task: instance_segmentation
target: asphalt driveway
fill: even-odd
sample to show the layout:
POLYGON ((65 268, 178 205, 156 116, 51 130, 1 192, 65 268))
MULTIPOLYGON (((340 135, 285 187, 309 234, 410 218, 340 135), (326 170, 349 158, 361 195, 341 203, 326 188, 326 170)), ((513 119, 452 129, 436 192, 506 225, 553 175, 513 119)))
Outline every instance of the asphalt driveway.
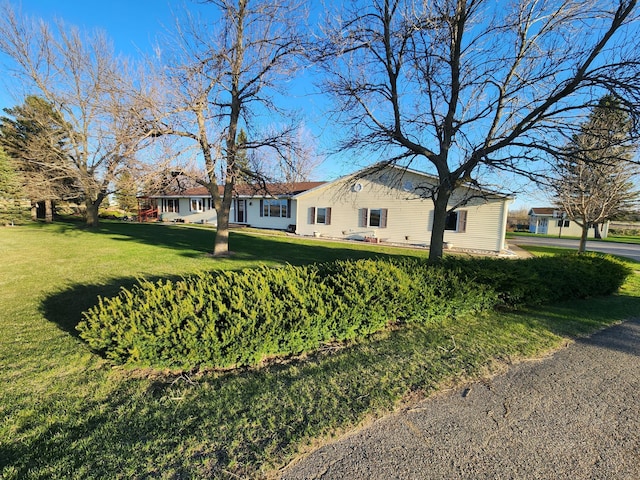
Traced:
POLYGON ((442 393, 357 431, 319 449, 291 465, 282 472, 281 479, 599 479, 640 480, 640 320, 636 319, 607 329, 587 339, 579 340, 549 357, 512 366, 506 374, 453 391, 442 393))

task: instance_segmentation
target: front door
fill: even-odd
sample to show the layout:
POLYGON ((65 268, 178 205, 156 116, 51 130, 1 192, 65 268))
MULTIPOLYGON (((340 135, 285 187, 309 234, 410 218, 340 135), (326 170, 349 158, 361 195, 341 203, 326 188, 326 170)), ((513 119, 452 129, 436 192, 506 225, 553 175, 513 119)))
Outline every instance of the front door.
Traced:
POLYGON ((245 223, 246 221, 246 200, 242 199, 238 199, 237 202, 237 211, 236 209, 237 217, 237 222, 240 223, 245 223))
POLYGON ((541 218, 539 220, 537 233, 542 234, 547 234, 548 230, 548 219, 546 218, 541 218))

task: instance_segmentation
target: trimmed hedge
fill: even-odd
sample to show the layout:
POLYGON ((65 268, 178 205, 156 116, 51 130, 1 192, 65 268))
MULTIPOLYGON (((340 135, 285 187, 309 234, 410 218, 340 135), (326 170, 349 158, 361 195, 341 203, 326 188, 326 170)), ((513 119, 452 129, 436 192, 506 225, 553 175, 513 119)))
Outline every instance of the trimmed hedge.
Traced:
POLYGON ((597 256, 544 257, 523 261, 449 259, 435 266, 416 259, 337 261, 329 264, 216 272, 204 273, 177 281, 140 282, 130 290, 124 289, 116 296, 108 299, 100 298, 98 304, 83 314, 84 319, 77 327, 81 336, 92 349, 99 351, 115 363, 133 363, 158 367, 189 368, 208 366, 222 368, 255 365, 269 357, 296 354, 316 349, 329 342, 353 339, 381 330, 394 323, 425 322, 483 312, 499 306, 508 307, 613 293, 621 285, 629 272, 623 264, 597 256))
POLYGON ((609 295, 617 291, 632 272, 624 263, 614 257, 595 253, 578 254, 573 252, 561 255, 537 257, 516 261, 505 259, 495 259, 485 258, 468 261, 449 256, 444 262, 449 268, 458 271, 465 279, 491 286, 498 293, 500 306, 507 308, 544 304, 575 299, 582 299, 596 296, 609 295))

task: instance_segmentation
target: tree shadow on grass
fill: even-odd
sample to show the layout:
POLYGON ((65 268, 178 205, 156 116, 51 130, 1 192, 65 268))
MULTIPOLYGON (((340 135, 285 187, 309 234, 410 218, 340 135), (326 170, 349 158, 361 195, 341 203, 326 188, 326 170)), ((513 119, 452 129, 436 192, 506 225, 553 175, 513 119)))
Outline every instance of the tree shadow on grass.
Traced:
MULTIPOLYGON (((333 352, 316 354, 299 361, 294 359, 284 364, 272 364, 263 368, 204 374, 191 380, 188 376, 127 377, 125 372, 117 379, 103 398, 88 393, 82 402, 63 403, 61 396, 41 398, 33 408, 32 417, 40 428, 31 428, 19 441, 0 445, 0 474, 7 467, 18 479, 31 472, 32 478, 44 477, 43 472, 62 479, 64 472, 75 472, 75 477, 102 478, 110 477, 131 478, 260 478, 261 466, 265 460, 281 462, 291 456, 303 439, 347 425, 355 425, 372 409, 388 410, 405 389, 380 387, 379 382, 395 381, 396 375, 384 376, 390 363, 384 360, 409 338, 419 343, 437 341, 441 336, 436 330, 420 338, 420 331, 413 334, 391 333, 390 337, 333 352), (58 418, 51 418, 58 410, 61 402, 68 410, 58 418), (144 461, 142 453, 154 461, 144 461)), ((427 369, 420 367, 414 374, 425 377, 413 381, 429 387, 436 381, 427 369)), ((394 362, 395 370, 405 370, 394 362)))
POLYGON ((635 318, 598 333, 590 337, 577 340, 581 343, 611 350, 615 350, 623 353, 640 356, 640 318, 635 318))
MULTIPOLYGON (((234 253, 228 259, 232 264, 234 260, 245 261, 287 263, 298 265, 342 259, 354 259, 369 258, 378 256, 407 255, 407 251, 391 247, 380 247, 365 245, 358 243, 353 244, 305 239, 301 237, 272 236, 230 231, 229 249, 234 253)), ((128 222, 103 222, 99 228, 92 231, 97 234, 111 236, 113 240, 138 243, 169 248, 186 256, 198 256, 212 252, 216 231, 211 228, 202 228, 178 225, 126 223, 128 222)), ((415 250, 415 256, 427 257, 427 250, 415 250)))
POLYGON ((564 302, 557 305, 544 306, 526 310, 524 315, 517 316, 533 328, 543 327, 554 334, 575 339, 581 343, 596 344, 602 347, 636 355, 640 354, 640 337, 635 326, 638 322, 638 313, 640 309, 640 297, 621 295, 611 295, 602 297, 564 302), (621 331, 617 333, 600 332, 611 325, 615 325, 611 330, 617 329, 621 331), (616 325, 627 320, 630 325, 616 325))
MULTIPOLYGON (((133 277, 121 277, 102 284, 77 285, 49 295, 43 300, 40 306, 40 311, 46 319, 57 325, 60 329, 78 338, 77 324, 82 320, 82 313, 97 304, 99 297, 108 298, 117 295, 122 288, 130 289, 140 281, 133 277)), ((184 277, 174 276, 172 277, 162 277, 163 280, 177 281, 184 277)), ((145 277, 147 281, 156 282, 161 277, 145 277)))
POLYGON ((96 234, 107 236, 116 241, 133 242, 145 245, 167 247, 182 254, 192 255, 212 251, 213 244, 215 237, 215 230, 182 227, 170 225, 151 223, 135 223, 111 221, 101 223, 99 228, 90 231, 96 234))
MULTIPOLYGON (((292 241, 289 237, 281 236, 272 237, 231 232, 230 246, 234 254, 218 263, 213 260, 210 264, 204 262, 204 257, 213 241, 215 232, 208 229, 188 228, 163 225, 135 224, 120 222, 104 223, 98 230, 86 230, 96 234, 109 236, 116 241, 129 241, 149 245, 161 246, 169 249, 181 251, 183 256, 203 256, 203 268, 231 270, 245 268, 261 264, 284 264, 301 265, 326 262, 342 259, 356 259, 392 256, 393 248, 386 251, 374 248, 361 249, 338 243, 310 243, 292 241)), ((82 319, 82 313, 98 303, 98 297, 114 297, 123 288, 129 289, 139 281, 133 277, 121 277, 94 284, 79 284, 51 294, 45 298, 41 305, 41 311, 48 320, 56 324, 64 331, 77 336, 76 326, 82 319)), ((161 277, 145 277, 147 281, 155 282, 161 278, 165 280, 180 280, 183 276, 165 276, 161 277)), ((57 225, 63 232, 71 234, 79 227, 73 226, 57 225)), ((399 251, 394 256, 406 254, 406 251, 399 251)))

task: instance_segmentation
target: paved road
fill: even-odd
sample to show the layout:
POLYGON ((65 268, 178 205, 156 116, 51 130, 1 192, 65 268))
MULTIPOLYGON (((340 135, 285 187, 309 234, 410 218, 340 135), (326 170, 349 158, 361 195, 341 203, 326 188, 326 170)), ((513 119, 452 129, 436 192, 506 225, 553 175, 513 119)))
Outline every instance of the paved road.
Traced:
MULTIPOLYGON (((618 243, 595 241, 587 241, 587 250, 617 255, 627 257, 640 262, 640 245, 618 243)), ((507 244, 524 245, 537 245, 578 249, 579 240, 550 238, 550 237, 528 237, 523 236, 507 240, 507 244)))
POLYGON ((640 320, 633 320, 605 330, 588 339, 577 341, 548 358, 512 366, 507 373, 488 381, 472 384, 467 394, 462 389, 435 396, 396 414, 381 419, 370 426, 323 447, 284 470, 281 479, 597 479, 640 480, 640 320))

